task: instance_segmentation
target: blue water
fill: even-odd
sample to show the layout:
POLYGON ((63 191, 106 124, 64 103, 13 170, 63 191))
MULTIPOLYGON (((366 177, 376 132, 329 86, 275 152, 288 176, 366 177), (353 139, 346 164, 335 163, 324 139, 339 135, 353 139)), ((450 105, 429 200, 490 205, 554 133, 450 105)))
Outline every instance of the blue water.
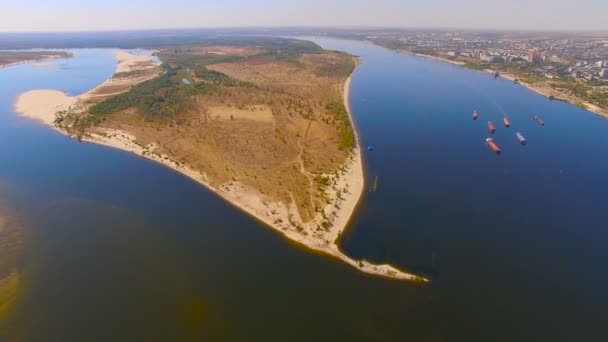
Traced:
POLYGON ((78 95, 111 76, 115 65, 112 50, 77 50, 76 58, 53 61, 50 67, 23 65, 0 69, 0 196, 17 208, 26 221, 26 255, 22 267, 26 279, 23 295, 0 335, 42 340, 252 339, 257 340, 597 340, 604 330, 608 275, 603 266, 608 239, 607 184, 602 178, 608 173, 608 120, 564 103, 550 101, 510 82, 438 62, 403 55, 366 44, 338 40, 316 39, 322 46, 361 55, 362 63, 355 72, 351 89, 351 105, 363 146, 374 145, 374 151, 364 151, 367 180, 378 177, 378 191, 367 194, 341 245, 350 256, 391 263, 434 279, 429 285, 410 284, 366 276, 337 261, 300 250, 186 178, 159 165, 118 150, 78 142, 12 113, 14 98, 24 90, 52 88, 78 95), (485 146, 488 119, 498 127, 494 138, 504 152, 497 156, 485 146), (521 129, 529 143, 521 147, 514 136, 521 129), (501 122, 504 113, 509 115, 513 127, 505 129, 501 122), (531 118, 539 114, 547 124, 541 128, 531 118), (481 112, 477 122, 470 119, 474 108, 481 112))

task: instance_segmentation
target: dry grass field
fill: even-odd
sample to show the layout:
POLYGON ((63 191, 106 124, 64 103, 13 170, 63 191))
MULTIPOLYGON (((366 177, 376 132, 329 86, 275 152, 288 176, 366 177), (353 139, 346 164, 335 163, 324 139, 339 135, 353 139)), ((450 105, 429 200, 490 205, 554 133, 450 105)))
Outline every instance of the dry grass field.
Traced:
MULTIPOLYGON (((306 222, 314 218, 320 209, 327 205, 325 175, 335 173, 340 165, 344 163, 354 144, 351 126, 343 106, 341 87, 355 65, 352 56, 342 53, 322 50, 315 45, 304 45, 300 42, 278 46, 254 43, 240 42, 236 45, 187 46, 159 49, 157 53, 163 63, 164 74, 153 80, 142 83, 126 93, 101 102, 96 99, 88 114, 79 121, 88 124, 79 126, 84 133, 96 133, 106 129, 119 129, 135 136, 139 144, 156 146, 154 153, 170 156, 174 161, 205 174, 209 182, 216 187, 236 181, 249 186, 272 199, 296 206, 300 217, 297 221, 306 222)), ((115 89, 106 88, 99 91, 111 94, 115 89)))

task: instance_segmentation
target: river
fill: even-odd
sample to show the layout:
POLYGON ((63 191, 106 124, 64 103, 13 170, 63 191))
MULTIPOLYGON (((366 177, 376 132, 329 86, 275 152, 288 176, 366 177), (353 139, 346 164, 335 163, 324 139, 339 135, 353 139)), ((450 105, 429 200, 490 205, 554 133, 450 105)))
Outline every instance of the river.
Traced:
POLYGON ((391 263, 432 278, 431 284, 414 284, 366 276, 340 262, 300 250, 192 181, 153 162, 107 147, 79 143, 35 122, 15 116, 12 107, 17 94, 30 89, 59 89, 78 95, 111 76, 115 63, 111 50, 73 50, 77 57, 52 61, 49 65, 26 64, 0 69, 0 195, 18 211, 26 223, 23 292, 0 334, 30 340, 165 340, 204 339, 253 340, 572 340, 596 340, 606 324, 608 274, 602 262, 608 258, 608 211, 604 210, 608 187, 603 179, 608 172, 608 120, 570 105, 549 100, 511 82, 443 63, 401 54, 364 43, 315 38, 322 47, 346 51, 361 56, 362 63, 352 76, 351 105, 363 146, 375 146, 364 154, 368 181, 378 178, 377 191, 367 194, 342 244, 344 251, 353 257, 391 263), (504 153, 495 156, 485 144, 487 119, 498 127, 494 137, 504 153), (527 146, 518 145, 514 133, 521 129, 529 141, 527 146), (511 118, 512 128, 504 128, 500 123, 505 112, 511 118), (531 117, 540 115, 547 124, 539 127, 531 117), (477 122, 470 119, 474 108, 481 113, 477 122))

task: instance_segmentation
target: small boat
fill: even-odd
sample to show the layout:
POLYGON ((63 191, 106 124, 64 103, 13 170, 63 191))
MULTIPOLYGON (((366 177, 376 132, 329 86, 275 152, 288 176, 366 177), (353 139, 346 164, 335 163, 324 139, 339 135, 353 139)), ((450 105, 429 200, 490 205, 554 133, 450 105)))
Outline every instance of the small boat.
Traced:
POLYGON ((492 71, 492 75, 494 78, 498 78, 500 75, 499 71, 494 71, 493 73, 492 71))
POLYGON ((543 120, 539 117, 538 116, 534 116, 534 119, 539 125, 544 126, 545 124, 543 120))
POLYGON ((503 120, 505 127, 508 127, 506 128, 510 127, 511 124, 509 118, 505 116, 503 119, 503 120))
POLYGON ((488 128, 489 130, 492 134, 495 133, 496 129, 494 125, 493 126, 492 122, 488 121, 488 128))
POLYGON ((499 154, 501 151, 497 144, 496 144, 492 138, 487 138, 486 141, 487 145, 497 154, 499 154))
POLYGON ((367 147, 368 151, 373 151, 374 149, 374 147, 373 146, 369 146, 367 147))
POLYGON ((527 142, 521 131, 518 131, 516 134, 517 140, 518 140, 520 144, 525 145, 527 142))
POLYGON ((475 111, 473 113, 472 119, 473 117, 473 120, 476 120, 478 117, 478 113, 479 112, 475 111))

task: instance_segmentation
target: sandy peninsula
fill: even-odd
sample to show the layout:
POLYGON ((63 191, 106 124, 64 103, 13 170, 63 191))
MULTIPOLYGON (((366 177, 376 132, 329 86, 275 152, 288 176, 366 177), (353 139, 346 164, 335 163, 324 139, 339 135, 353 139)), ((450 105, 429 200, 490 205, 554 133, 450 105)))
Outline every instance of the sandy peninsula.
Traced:
MULTIPOLYGON (((364 260, 355 260, 343 253, 338 246, 340 236, 347 227, 365 190, 364 174, 359 140, 356 134, 356 146, 347 160, 341 168, 341 172, 327 176, 335 186, 328 190, 327 196, 330 200, 320 214, 309 222, 302 222, 295 206, 279 202, 238 181, 230 181, 218 186, 213 186, 206 175, 174 160, 169 156, 158 153, 154 144, 143 145, 130 133, 116 129, 100 128, 98 130, 83 137, 83 141, 107 146, 130 152, 162 164, 190 178, 214 192, 231 204, 278 232, 288 239, 297 242, 306 248, 332 256, 348 264, 365 273, 389 278, 416 281, 427 281, 427 279, 405 272, 387 264, 377 265, 364 260), (321 216, 332 216, 332 225, 327 229, 319 229, 325 219, 321 216), (298 221, 298 229, 293 229, 289 223, 293 220, 298 221)), ((143 57, 120 51, 116 56, 118 61, 115 76, 80 96, 72 97, 55 90, 32 90, 20 95, 15 104, 15 111, 23 116, 37 120, 53 127, 56 112, 72 107, 86 105, 86 101, 93 101, 97 98, 126 91, 133 85, 150 78, 151 73, 141 79, 131 77, 121 80, 120 75, 136 71, 151 61, 151 57, 143 57)), ((349 76, 342 88, 344 102, 351 121, 354 126, 349 104, 349 92, 351 79, 349 76)))

